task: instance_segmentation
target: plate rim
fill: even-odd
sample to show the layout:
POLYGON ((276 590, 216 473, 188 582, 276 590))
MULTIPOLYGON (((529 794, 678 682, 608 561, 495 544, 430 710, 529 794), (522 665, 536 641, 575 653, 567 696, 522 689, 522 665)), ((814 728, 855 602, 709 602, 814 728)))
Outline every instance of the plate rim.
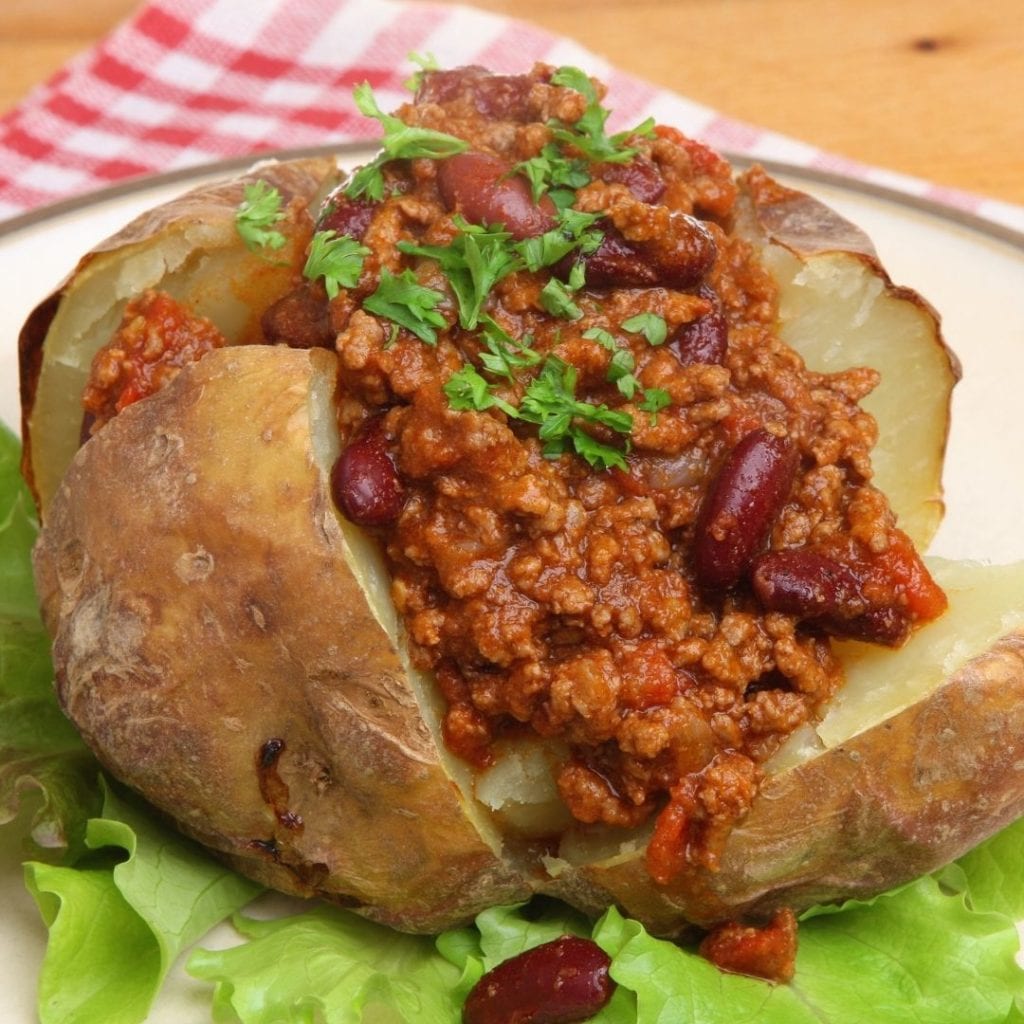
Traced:
MULTIPOLYGON (((375 154, 379 148, 376 140, 358 140, 253 152, 216 161, 194 164, 169 171, 132 177, 100 189, 69 197, 25 212, 0 222, 0 241, 43 222, 149 190, 237 173, 263 160, 287 160, 336 155, 349 158, 375 154)), ((990 239, 1024 249, 1024 232, 964 209, 878 183, 856 178, 828 169, 804 166, 770 158, 761 158, 724 149, 720 152, 733 166, 741 169, 760 164, 771 173, 864 195, 928 214, 942 221, 972 230, 990 239)))

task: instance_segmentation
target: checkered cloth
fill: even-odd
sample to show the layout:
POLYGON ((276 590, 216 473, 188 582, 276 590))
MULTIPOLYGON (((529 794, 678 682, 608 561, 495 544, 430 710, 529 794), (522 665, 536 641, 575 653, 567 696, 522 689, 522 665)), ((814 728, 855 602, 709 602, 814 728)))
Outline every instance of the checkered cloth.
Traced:
POLYGON ((772 132, 720 116, 715 111, 620 72, 577 45, 520 22, 459 6, 390 0, 152 0, 93 49, 79 56, 0 121, 0 219, 127 178, 272 150, 374 138, 379 127, 356 112, 351 97, 352 86, 369 80, 385 110, 402 103, 411 52, 432 53, 444 67, 475 62, 503 72, 524 70, 537 60, 580 66, 607 82, 616 126, 623 127, 651 116, 732 153, 831 171, 951 205, 1024 231, 1024 209, 844 160, 772 132))

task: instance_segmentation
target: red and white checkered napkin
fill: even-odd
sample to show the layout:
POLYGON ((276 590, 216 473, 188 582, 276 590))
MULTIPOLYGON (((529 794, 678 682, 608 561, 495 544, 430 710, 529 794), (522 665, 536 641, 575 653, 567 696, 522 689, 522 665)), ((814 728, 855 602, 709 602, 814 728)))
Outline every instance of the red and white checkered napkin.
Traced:
POLYGON ((576 44, 520 22, 453 5, 382 0, 152 0, 93 49, 81 55, 0 121, 0 219, 130 177, 260 152, 375 137, 379 126, 358 114, 351 99, 352 86, 369 80, 386 111, 403 102, 411 52, 432 53, 444 67, 475 62, 506 73, 526 69, 536 60, 581 66, 608 83, 615 124, 621 128, 650 116, 733 153, 833 171, 953 205, 1024 231, 1024 208, 933 186, 915 179, 838 159, 804 144, 718 115, 715 111, 620 72, 576 44))

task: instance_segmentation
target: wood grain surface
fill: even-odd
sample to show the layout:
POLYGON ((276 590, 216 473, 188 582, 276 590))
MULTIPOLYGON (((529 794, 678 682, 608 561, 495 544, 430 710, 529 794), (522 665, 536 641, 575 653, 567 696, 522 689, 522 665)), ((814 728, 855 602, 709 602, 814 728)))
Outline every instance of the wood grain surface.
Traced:
MULTIPOLYGON (((575 39, 628 70, 735 117, 794 136, 840 155, 1010 201, 1024 203, 1024 2, 1018 0, 621 0, 476 0, 470 5, 525 19, 575 39)), ((91 45, 134 9, 137 0, 0 0, 0 110, 7 110, 75 54, 91 45)))

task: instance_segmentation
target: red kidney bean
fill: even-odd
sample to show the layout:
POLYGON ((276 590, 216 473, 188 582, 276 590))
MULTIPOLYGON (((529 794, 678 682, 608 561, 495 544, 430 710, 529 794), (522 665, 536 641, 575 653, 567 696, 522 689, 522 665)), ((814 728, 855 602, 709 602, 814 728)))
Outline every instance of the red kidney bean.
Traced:
POLYGON ((468 98, 478 112, 490 118, 526 122, 535 121, 535 112, 530 100, 534 79, 524 75, 496 75, 479 66, 471 65, 451 69, 423 72, 415 99, 415 103, 450 103, 462 97, 468 98))
POLYGON ((646 157, 639 155, 627 163, 608 163, 601 166, 599 176, 604 182, 624 185, 638 201, 649 204, 657 204, 665 193, 666 185, 656 165, 646 157))
POLYGON ((648 243, 642 251, 654 258, 659 270, 659 283, 672 288, 691 288, 699 284, 711 268, 717 256, 717 245, 708 228, 698 219, 685 214, 673 213, 670 217, 668 230, 653 243, 648 243))
POLYGON ((350 521, 360 526, 382 526, 393 522, 401 511, 404 501, 404 490, 394 462, 388 451, 380 417, 375 417, 364 424, 341 454, 332 469, 331 480, 332 495, 337 506, 350 521))
POLYGON ((608 973, 610 959, 594 941, 573 936, 564 936, 553 941, 531 949, 501 964, 483 976, 470 993, 463 1010, 463 1024, 574 1024, 592 1017, 609 1001, 615 986, 608 973))
POLYGON ((862 593, 866 578, 854 568, 806 547, 766 553, 758 558, 753 567, 752 580, 755 593, 765 609, 797 616, 834 635, 888 645, 897 645, 905 639, 911 628, 910 620, 896 606, 872 606, 862 593))
POLYGON ((533 201, 530 183, 521 175, 510 175, 511 164, 494 155, 477 152, 466 152, 439 161, 437 167, 437 183, 441 197, 448 210, 462 214, 471 224, 501 224, 518 240, 542 234, 556 225, 556 209, 548 196, 543 196, 538 204, 533 201))
MULTIPOLYGON (((600 246, 586 258, 586 281, 588 288, 661 286, 682 289, 695 287, 711 268, 717 255, 717 247, 709 231, 698 219, 674 212, 670 217, 668 230, 655 242, 629 242, 610 224, 599 225, 605 233, 600 246)), ((561 276, 564 267, 560 264, 558 269, 561 276)))
POLYGON ((332 347, 336 337, 331 328, 328 307, 325 296, 316 293, 304 283, 272 304, 261 316, 261 328, 268 343, 280 343, 295 348, 332 347))
POLYGON ((698 364, 723 364, 727 353, 728 339, 728 325, 724 315, 716 310, 709 313, 692 322, 680 325, 669 339, 668 346, 674 353, 682 365, 687 366, 698 364))
POLYGON ((342 187, 331 193, 323 204, 315 229, 321 231, 333 230, 337 236, 346 235, 358 240, 363 239, 379 204, 370 200, 349 198, 345 195, 342 187))
POLYGON ((693 551, 693 564, 698 583, 706 589, 719 590, 733 586, 744 577, 761 547, 791 488, 798 462, 797 452, 790 441, 759 428, 744 436, 719 469, 706 496, 697 520, 693 551))

